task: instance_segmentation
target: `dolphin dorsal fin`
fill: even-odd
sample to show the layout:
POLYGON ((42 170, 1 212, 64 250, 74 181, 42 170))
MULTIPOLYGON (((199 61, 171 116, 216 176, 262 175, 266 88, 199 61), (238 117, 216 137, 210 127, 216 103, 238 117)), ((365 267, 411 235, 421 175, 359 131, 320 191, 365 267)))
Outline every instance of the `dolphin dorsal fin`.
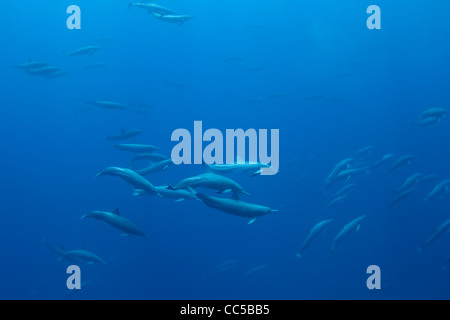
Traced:
POLYGON ((239 201, 240 200, 239 195, 239 194, 235 192, 231 195, 231 199, 239 201))
POLYGON ((113 211, 113 215, 114 214, 118 216, 120 216, 120 212, 118 208, 117 208, 113 211))
POLYGON ((175 190, 171 184, 168 184, 166 188, 166 189, 171 190, 175 190))

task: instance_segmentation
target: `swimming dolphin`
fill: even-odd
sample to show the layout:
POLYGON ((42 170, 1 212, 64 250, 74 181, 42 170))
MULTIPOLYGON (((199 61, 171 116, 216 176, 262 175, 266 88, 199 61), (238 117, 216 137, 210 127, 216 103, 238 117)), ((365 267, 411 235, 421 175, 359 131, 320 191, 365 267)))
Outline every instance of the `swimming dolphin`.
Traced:
POLYGON ((372 165, 372 169, 376 169, 377 168, 388 161, 394 157, 394 154, 387 154, 383 156, 372 165))
POLYGON ((31 61, 32 60, 28 61, 28 62, 13 66, 12 68, 20 69, 24 70, 28 70, 39 69, 44 67, 48 65, 48 63, 47 62, 31 61))
POLYGON ((354 183, 350 183, 345 185, 332 196, 333 199, 335 199, 341 196, 346 195, 351 192, 351 190, 358 184, 354 183))
POLYGON ((192 18, 192 16, 188 15, 183 15, 167 14, 163 15, 155 12, 153 12, 153 15, 157 18, 163 21, 171 23, 177 23, 181 26, 183 23, 192 18))
POLYGON ((95 176, 102 176, 106 175, 115 176, 120 178, 134 186, 135 188, 144 190, 147 193, 152 194, 156 194, 156 189, 150 182, 140 175, 133 170, 124 168, 116 167, 108 167, 95 176))
POLYGON ((348 158, 341 161, 337 164, 334 167, 332 171, 325 180, 325 182, 327 185, 331 183, 341 171, 345 170, 350 168, 350 164, 355 160, 352 158, 348 158))
POLYGON ((429 117, 422 119, 420 119, 414 122, 413 124, 420 127, 424 127, 430 125, 440 122, 440 121, 442 118, 443 117, 439 117, 435 116, 436 117, 429 117))
POLYGON ((344 194, 345 195, 342 195, 338 197, 334 198, 330 201, 329 201, 325 207, 325 210, 329 210, 327 209, 334 204, 338 203, 339 201, 342 204, 345 199, 348 198, 348 195, 344 194))
POLYGON ((101 258, 94 254, 88 251, 84 250, 70 250, 72 251, 67 251, 60 257, 60 261, 65 260, 77 262, 85 262, 89 264, 98 263, 107 264, 101 258))
POLYGON ((217 190, 219 194, 220 193, 225 193, 230 192, 248 194, 240 185, 233 180, 227 177, 210 172, 206 172, 206 173, 196 176, 184 179, 174 186, 175 190, 189 187, 193 188, 200 187, 217 190))
POLYGON ((270 164, 265 164, 258 162, 254 162, 238 163, 240 162, 232 164, 220 164, 206 165, 213 171, 219 173, 249 173, 253 176, 259 175, 263 168, 270 168, 270 164))
POLYGON ((353 168, 340 171, 333 179, 327 181, 327 186, 330 186, 336 182, 340 180, 344 180, 349 181, 353 176, 364 173, 369 173, 371 167, 367 166, 363 166, 365 167, 353 168))
POLYGON ((174 12, 172 10, 156 4, 150 3, 129 3, 129 8, 133 7, 137 7, 143 9, 148 10, 148 13, 155 13, 161 15, 167 15, 174 14, 174 12))
POLYGON ((421 181, 421 179, 423 176, 424 175, 420 173, 416 173, 406 179, 404 183, 394 192, 399 193, 400 193, 408 189, 414 185, 421 181))
POLYGON ((103 260, 94 254, 85 250, 74 250, 68 251, 61 247, 61 248, 55 246, 43 239, 42 242, 52 251, 58 256, 58 261, 66 260, 72 262, 86 262, 90 264, 98 262, 100 263, 107 264, 103 260))
POLYGON ((398 159, 389 169, 390 172, 392 172, 405 165, 406 165, 410 164, 413 159, 415 159, 415 156, 413 155, 405 155, 398 159))
POLYGON ((419 120, 423 120, 427 118, 432 118, 436 117, 441 118, 447 114, 447 110, 446 109, 438 108, 430 108, 424 112, 419 116, 419 120))
POLYGON ((123 104, 115 102, 109 101, 87 101, 84 103, 89 104, 94 105, 94 106, 103 108, 108 109, 116 110, 119 111, 127 108, 127 106, 123 104))
POLYGON ((307 236, 302 245, 298 254, 297 255, 300 259, 303 253, 310 245, 315 238, 321 233, 322 233, 326 226, 334 220, 330 219, 328 220, 324 220, 318 223, 309 231, 307 236))
POLYGON ((161 148, 152 145, 132 144, 116 144, 112 146, 120 150, 125 151, 137 153, 151 153, 161 148))
POLYGON ((358 150, 353 157, 354 159, 360 158, 368 154, 371 150, 375 149, 375 146, 367 146, 358 150))
POLYGON ((136 137, 144 132, 145 131, 139 130, 134 130, 126 131, 123 129, 122 129, 120 134, 105 137, 106 139, 114 141, 129 139, 135 138, 136 137))
POLYGON ((40 68, 34 69, 27 69, 26 72, 31 75, 38 75, 47 76, 57 72, 60 71, 60 68, 53 66, 45 66, 40 68))
POLYGON ((361 221, 366 217, 366 214, 355 219, 343 227, 339 233, 334 240, 333 244, 332 245, 331 252, 334 252, 335 250, 336 245, 346 236, 354 230, 359 231, 361 221))
POLYGON ((450 183, 450 180, 448 179, 445 180, 437 184, 430 193, 426 196, 424 200, 427 201, 432 199, 443 193, 448 191, 448 187, 450 183))
POLYGON ((140 154, 134 157, 133 157, 132 161, 133 163, 140 160, 148 160, 157 162, 166 160, 169 158, 166 156, 161 154, 155 153, 142 153, 144 154, 140 154))
POLYGON ((173 165, 172 159, 169 159, 165 160, 154 163, 148 164, 150 165, 143 169, 134 169, 137 173, 141 175, 145 175, 165 170, 171 165, 173 165))
POLYGON ((70 52, 65 52, 63 53, 67 56, 72 56, 87 55, 91 55, 102 48, 98 47, 99 46, 86 46, 70 52))
POLYGON ((223 198, 219 198, 196 192, 192 189, 191 189, 202 202, 208 206, 227 213, 238 216, 252 219, 251 222, 253 222, 255 218, 259 217, 264 216, 272 212, 276 212, 279 210, 275 210, 268 207, 249 203, 240 200, 236 193, 233 194, 232 198, 228 199, 223 198))
POLYGON ((425 247, 429 245, 445 233, 449 231, 450 231, 450 218, 443 223, 443 224, 438 227, 428 239, 422 246, 418 248, 418 251, 421 252, 425 247))
POLYGON ((408 197, 413 193, 419 189, 416 188, 409 188, 411 189, 407 189, 396 194, 396 195, 392 201, 390 202, 389 206, 392 207, 398 203, 400 201, 408 197))
MULTIPOLYGON (((197 196, 193 193, 190 191, 182 189, 178 190, 174 190, 171 186, 155 186, 154 189, 154 193, 162 198, 174 199, 177 202, 182 201, 188 199, 198 200, 197 196)), ((133 193, 134 196, 139 196, 147 194, 150 194, 141 189, 135 189, 133 193)))
POLYGON ((139 236, 148 237, 148 235, 137 226, 133 223, 127 219, 121 216, 118 209, 113 212, 97 211, 93 211, 81 217, 80 220, 83 220, 87 218, 91 218, 103 221, 120 230, 124 232, 124 235, 135 235, 139 236))

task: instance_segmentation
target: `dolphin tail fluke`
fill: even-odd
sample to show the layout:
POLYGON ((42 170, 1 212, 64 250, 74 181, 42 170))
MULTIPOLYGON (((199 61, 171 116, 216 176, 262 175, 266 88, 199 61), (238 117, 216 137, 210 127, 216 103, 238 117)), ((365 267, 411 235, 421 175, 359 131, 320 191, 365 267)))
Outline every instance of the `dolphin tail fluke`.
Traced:
POLYGON ((80 221, 85 219, 87 216, 88 215, 83 215, 80 219, 80 221))

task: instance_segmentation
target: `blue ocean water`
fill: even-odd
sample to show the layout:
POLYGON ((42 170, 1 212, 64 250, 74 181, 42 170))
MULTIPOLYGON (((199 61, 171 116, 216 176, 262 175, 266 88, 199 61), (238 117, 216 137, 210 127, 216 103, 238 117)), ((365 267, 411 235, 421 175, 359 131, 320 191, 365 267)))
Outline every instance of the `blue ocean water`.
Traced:
MULTIPOLYGON (((423 201, 436 184, 450 177, 449 154, 450 120, 423 127, 412 124, 429 108, 448 108, 449 45, 448 1, 368 1, 348 2, 301 0, 194 1, 162 0, 156 3, 193 17, 181 26, 163 21, 124 0, 24 1, 5 0, 0 11, 1 116, 2 156, 0 299, 450 299, 449 233, 443 235, 419 253, 418 249, 450 215, 448 194, 423 201), (174 129, 185 128, 193 132, 194 121, 203 121, 204 129, 280 129, 280 171, 274 176, 229 175, 251 194, 240 199, 280 210, 249 224, 247 219, 221 212, 196 201, 177 202, 154 195, 134 197, 131 185, 115 177, 94 177, 108 166, 130 168, 133 154, 115 149, 105 136, 119 134, 121 130, 144 129, 134 142, 159 146, 159 152, 168 155, 176 144, 169 139, 174 129), (81 264, 82 290, 75 293, 66 288, 68 261, 62 261, 42 243, 43 239, 67 250, 86 248, 105 260, 107 264, 81 264), (365 167, 387 154, 395 154, 393 161, 327 187, 324 182, 336 164, 367 146, 375 147, 359 161, 365 167), (150 238, 121 237, 119 231, 100 221, 79 219, 92 210, 112 211, 116 209, 147 232, 150 238), (54 79, 38 76, 11 67, 29 61, 44 61, 71 73, 54 79), (413 173, 437 174, 437 180, 417 183, 412 195, 390 207, 396 189, 413 173), (295 257, 309 231, 319 220, 334 219, 300 257, 295 257), (350 234, 330 253, 333 240, 345 224, 365 214, 359 231, 350 234), (368 30, 366 7, 375 4, 382 9, 382 30, 368 30), (80 6, 82 30, 69 30, 66 25, 68 5, 80 6), (377 264, 381 270, 381 290, 368 290, 366 268, 377 264), (84 102, 93 100, 117 101, 128 107, 121 111, 91 107, 84 102), (346 183, 356 183, 346 199, 326 208, 331 196, 346 183), (388 169, 395 159, 408 154, 416 156, 412 162, 392 172, 388 169), (63 54, 85 46, 100 46, 93 55, 69 56, 63 54), (98 68, 85 68, 96 62, 98 68)), ((145 177, 155 185, 171 184, 206 171, 202 165, 179 165, 145 177)))

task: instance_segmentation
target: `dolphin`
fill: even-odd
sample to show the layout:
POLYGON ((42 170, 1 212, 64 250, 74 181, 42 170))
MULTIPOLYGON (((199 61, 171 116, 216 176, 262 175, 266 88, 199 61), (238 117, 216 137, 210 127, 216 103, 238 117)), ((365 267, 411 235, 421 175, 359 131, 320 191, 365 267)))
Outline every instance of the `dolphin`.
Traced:
POLYGON ((332 196, 333 199, 335 199, 341 196, 346 195, 351 192, 351 190, 358 184, 354 183, 350 183, 345 185, 332 196))
POLYGON ((450 180, 448 179, 445 180, 437 184, 430 193, 426 196, 424 200, 427 201, 432 199, 436 197, 440 194, 448 191, 448 185, 450 184, 450 180))
POLYGON ((446 232, 450 231, 450 218, 443 223, 443 224, 438 227, 428 239, 422 246, 418 248, 419 253, 420 252, 426 247, 429 245, 446 232))
POLYGON ((94 254, 88 251, 84 250, 70 250, 72 251, 67 251, 60 257, 60 261, 65 260, 77 262, 85 262, 89 264, 99 263, 106 264, 101 258, 94 254))
MULTIPOLYGON (((188 199, 193 199, 198 200, 197 196, 193 192, 182 189, 178 190, 174 190, 171 186, 155 186, 154 189, 154 193, 162 198, 174 199, 177 202, 182 201, 188 199)), ((135 189, 133 193, 134 196, 140 196, 146 194, 150 194, 145 191, 141 189, 135 189)))
POLYGON ((219 198, 196 192, 192 189, 191 189, 193 193, 195 193, 198 199, 208 206, 216 209, 233 215, 252 219, 251 222, 253 222, 255 218, 259 217, 264 216, 272 212, 276 212, 278 211, 265 206, 254 204, 249 203, 239 200, 238 194, 234 193, 231 199, 219 198))
POLYGON ((173 164, 172 159, 168 159, 154 163, 152 163, 148 166, 146 168, 137 170, 138 169, 134 169, 137 173, 141 175, 145 175, 165 170, 171 165, 173 164))
POLYGON ((408 189, 414 185, 421 181, 421 179, 423 176, 424 175, 420 173, 416 173, 406 179, 404 183, 394 192, 399 193, 400 193, 408 189))
POLYGON ((328 219, 330 220, 324 220, 318 223, 309 231, 307 236, 302 245, 298 254, 297 253, 297 257, 301 258, 304 251, 309 247, 312 242, 318 235, 322 233, 326 226, 334 220, 332 219, 328 219))
POLYGON ((98 47, 99 46, 86 46, 70 52, 65 52, 63 53, 67 56, 72 56, 87 55, 91 55, 102 48, 98 47))
POLYGON ((346 158, 335 165, 332 171, 329 175, 325 180, 325 182, 327 185, 342 171, 350 168, 350 164, 355 160, 352 158, 346 158))
POLYGON ((193 188, 200 187, 211 189, 218 190, 218 193, 225 193, 230 192, 237 193, 241 193, 249 195, 240 185, 233 180, 227 177, 210 172, 206 172, 206 173, 196 176, 184 179, 174 186, 175 190, 189 187, 193 188))
POLYGON ((342 195, 338 197, 334 198, 330 201, 329 201, 325 207, 325 210, 329 210, 327 209, 334 204, 338 203, 339 201, 342 205, 342 203, 347 197, 348 199, 348 195, 344 194, 345 195, 342 195))
POLYGON ((123 104, 115 102, 109 101, 87 101, 84 103, 89 104, 94 105, 94 106, 103 108, 108 109, 116 110, 119 111, 127 108, 127 106, 123 104))
POLYGON ((116 144, 112 146, 120 150, 125 151, 137 153, 147 153, 145 152, 151 153, 161 148, 152 145, 132 144, 116 144))
POLYGON ((413 193, 419 189, 416 188, 409 188, 411 189, 407 189, 398 193, 390 203, 389 206, 392 207, 398 203, 400 201, 408 197, 413 193))
POLYGON ((422 119, 420 119, 414 122, 413 124, 420 127, 424 127, 430 125, 440 122, 440 119, 441 121, 442 117, 433 116, 435 117, 429 117, 422 119))
POLYGON ((394 154, 387 154, 383 156, 372 165, 372 169, 376 169, 377 168, 388 161, 394 157, 394 154))
POLYGON ((353 157, 354 158, 360 158, 368 154, 371 150, 375 149, 375 146, 367 146, 358 150, 353 157))
POLYGON ((405 165, 407 165, 411 163, 411 161, 415 159, 415 156, 413 155, 407 155, 400 157, 389 169, 390 173, 405 165))
POLYGON ((148 10, 148 13, 155 13, 161 15, 170 15, 175 13, 172 10, 156 4, 150 3, 129 3, 129 8, 133 7, 137 7, 143 9, 148 10))
POLYGON ((163 15, 155 12, 153 12, 153 15, 157 18, 163 21, 171 23, 177 23, 181 26, 183 23, 192 18, 192 16, 188 15, 183 15, 167 14, 163 15))
POLYGON ((20 69, 25 70, 30 70, 39 69, 44 67, 48 65, 48 63, 47 62, 31 61, 32 60, 28 61, 28 62, 13 66, 12 68, 20 69))
POLYGON ((76 250, 68 251, 61 247, 57 247, 43 239, 42 242, 52 251, 58 256, 58 261, 66 260, 72 262, 86 262, 90 264, 97 262, 101 263, 106 264, 102 259, 92 253, 85 250, 76 250))
POLYGON ((447 110, 442 108, 430 108, 422 113, 419 117, 419 120, 423 120, 427 118, 432 118, 436 117, 441 118, 447 114, 447 110))
POLYGON ((369 173, 371 167, 367 166, 362 167, 349 169, 348 169, 341 171, 332 179, 327 182, 327 186, 331 186, 333 184, 337 181, 345 179, 346 181, 350 180, 352 176, 359 174, 365 173, 369 173))
POLYGON ((123 129, 122 129, 120 134, 104 137, 107 139, 113 141, 123 140, 127 139, 131 139, 136 137, 144 132, 145 131, 139 130, 134 130, 126 131, 123 129))
POLYGON ((116 167, 108 167, 95 176, 102 176, 106 175, 115 176, 120 178, 134 186, 135 188, 144 190, 147 193, 152 194, 156 194, 156 189, 150 182, 140 175, 133 170, 124 168, 116 167))
POLYGON ((332 245, 331 252, 334 252, 335 250, 336 245, 346 236, 354 230, 359 231, 361 222, 366 216, 366 214, 355 219, 343 227, 339 233, 334 240, 334 241, 332 245))
POLYGON ((26 72, 31 75, 38 75, 47 76, 55 73, 60 71, 60 68, 53 66, 45 66, 40 68, 34 69, 27 69, 26 72))
POLYGON ((219 164, 207 165, 213 172, 228 173, 251 173, 251 176, 255 176, 260 174, 263 168, 270 168, 270 164, 265 164, 258 162, 253 162, 239 163, 240 162, 232 164, 219 164))
POLYGON ((113 212, 97 211, 93 211, 81 217, 80 220, 83 220, 87 218, 91 218, 103 221, 120 230, 124 232, 124 235, 134 235, 146 237, 148 238, 148 235, 132 222, 121 216, 118 209, 113 212))
POLYGON ((168 159, 168 157, 164 155, 156 153, 145 153, 137 155, 132 159, 132 161, 133 163, 140 160, 147 160, 159 162, 157 161, 163 161, 168 159))

